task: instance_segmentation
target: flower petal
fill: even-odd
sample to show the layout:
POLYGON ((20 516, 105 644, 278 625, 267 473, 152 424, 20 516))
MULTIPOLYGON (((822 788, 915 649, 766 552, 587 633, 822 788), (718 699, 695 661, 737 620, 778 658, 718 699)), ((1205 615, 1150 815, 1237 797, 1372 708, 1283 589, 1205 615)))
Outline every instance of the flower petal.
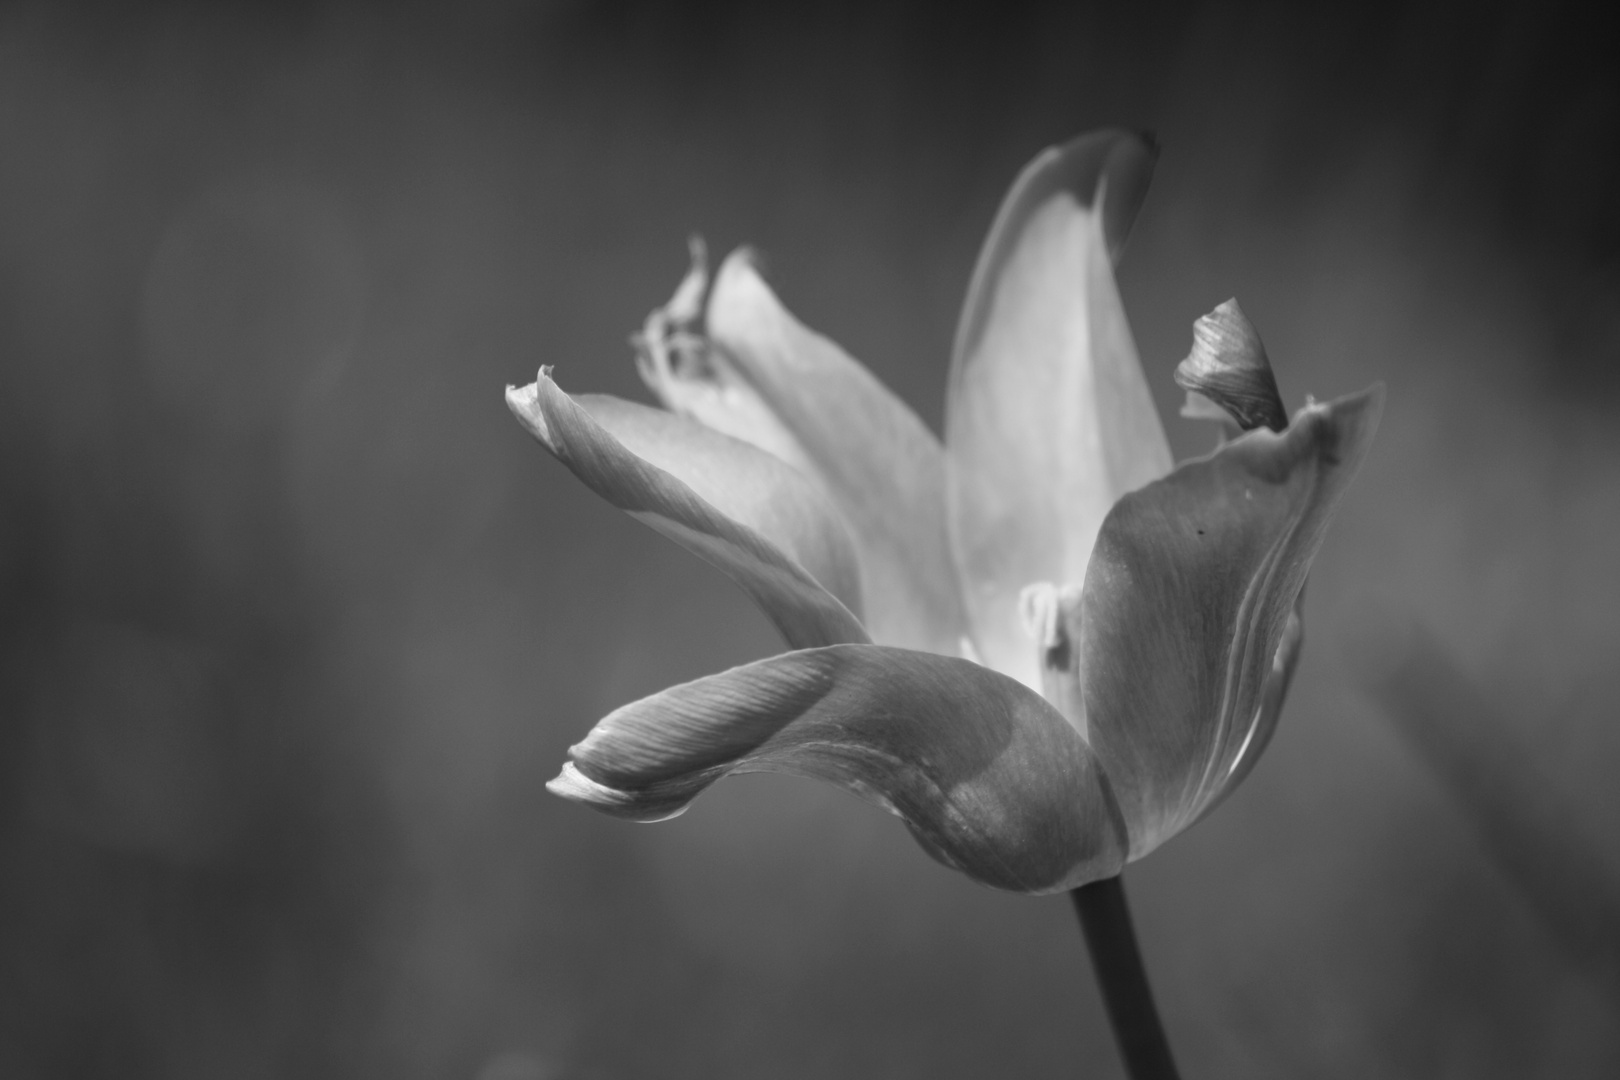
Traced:
POLYGON ((1047 150, 1026 167, 1003 203, 974 273, 955 346, 946 415, 948 516, 951 540, 977 642, 988 663, 1034 687, 1040 684, 1036 649, 1020 629, 1019 592, 1031 582, 1081 582, 1098 528, 1117 497, 1169 472, 1172 457, 1144 378, 1111 269, 1146 189, 1156 150, 1139 135, 1105 130, 1047 150))
POLYGON ((1253 769, 1272 738, 1303 647, 1303 589, 1286 621, 1280 642, 1260 694, 1260 703, 1246 733, 1239 742, 1222 788, 1199 815, 1204 817, 1237 788, 1253 769))
POLYGON ((642 331, 631 337, 637 352, 636 365, 642 380, 669 410, 693 419, 714 430, 752 444, 812 477, 815 471, 798 442, 752 386, 731 356, 708 339, 704 326, 705 301, 710 293, 706 246, 696 237, 690 243, 691 267, 668 302, 649 314, 642 331))
POLYGON ((538 440, 597 494, 698 554, 730 576, 757 602, 791 646, 798 648, 869 640, 858 619, 828 588, 855 601, 860 593, 848 543, 834 514, 807 483, 786 466, 750 446, 675 417, 609 398, 591 397, 582 405, 561 391, 543 368, 533 385, 507 389, 507 402, 514 414, 538 440))
POLYGON ((691 419, 605 395, 582 395, 573 399, 634 455, 672 474, 724 515, 752 528, 777 545, 858 617, 861 609, 859 569, 852 540, 839 514, 809 480, 777 458, 746 443, 714 431, 691 419))
POLYGON ((901 817, 930 855, 988 885, 1024 892, 1052 892, 1117 873, 1123 863, 1125 831, 1095 756, 1076 731, 1039 696, 1012 680, 966 660, 880 646, 840 646, 784 654, 676 687, 621 708, 603 719, 571 753, 573 759, 549 786, 554 793, 618 816, 651 821, 675 815, 718 778, 735 772, 776 771, 837 783, 901 817))
POLYGON ((921 421, 868 371, 829 340, 803 326, 780 303, 742 251, 729 256, 717 274, 707 307, 707 343, 699 364, 643 363, 643 374, 668 406, 768 450, 815 480, 850 525, 860 565, 866 621, 876 641, 955 654, 965 627, 944 531, 942 447, 921 421))
POLYGON ((1295 605, 1332 513, 1369 447, 1382 405, 1381 385, 1365 392, 1301 410, 1284 434, 1258 428, 1119 501, 1101 529, 1084 585, 1080 631, 1085 710, 1091 744, 1101 757, 1130 829, 1130 858, 1139 858, 1191 823, 1244 772, 1273 727, 1297 643, 1286 645, 1295 605))
POLYGON ((1256 330, 1233 298, 1228 300, 1195 321, 1193 348, 1173 373, 1176 384, 1188 392, 1192 418, 1210 419, 1198 401, 1217 405, 1216 420, 1228 417, 1244 431, 1263 425, 1279 432, 1287 426, 1287 418, 1263 344, 1256 330))

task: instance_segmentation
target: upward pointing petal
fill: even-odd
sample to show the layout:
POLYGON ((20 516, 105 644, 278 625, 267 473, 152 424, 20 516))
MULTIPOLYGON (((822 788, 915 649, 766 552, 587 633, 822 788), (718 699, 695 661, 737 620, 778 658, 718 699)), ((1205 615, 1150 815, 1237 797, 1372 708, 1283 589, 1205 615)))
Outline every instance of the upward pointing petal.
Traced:
POLYGON ((651 821, 675 815, 717 779, 734 772, 777 771, 836 783, 900 816, 932 856, 988 885, 1025 892, 1052 892, 1118 873, 1124 857, 1124 828, 1092 751, 1070 725, 1036 694, 1011 679, 962 659, 880 646, 842 646, 789 653, 676 687, 621 708, 602 720, 571 752, 572 760, 549 786, 554 793, 618 816, 651 821))
POLYGON ((786 427, 727 352, 708 339, 705 328, 705 306, 711 290, 706 248, 700 238, 691 240, 691 267, 668 303, 650 313, 641 332, 631 337, 637 351, 637 369, 642 379, 668 409, 766 451, 811 477, 815 470, 791 430, 786 427))
POLYGON ((556 457, 604 499, 685 546, 726 573, 756 601, 791 646, 799 648, 869 640, 850 608, 859 606, 858 576, 848 537, 833 511, 803 477, 768 454, 683 418, 608 397, 590 396, 577 402, 561 391, 543 368, 533 385, 507 389, 507 403, 520 422, 556 457))
POLYGON ((1030 582, 1081 582, 1098 528, 1117 497, 1167 473, 1172 458, 1141 369, 1111 269, 1146 189, 1156 150, 1140 136, 1105 130, 1045 151, 1025 169, 1003 203, 974 273, 958 333, 946 403, 947 505, 951 541, 973 628, 987 662, 1033 686, 1041 685, 1036 651, 1019 626, 1018 595, 1030 582))
POLYGON ((1301 640, 1296 601, 1331 516, 1370 446, 1382 404, 1382 388, 1303 408, 1282 434, 1258 428, 1120 500, 1103 524, 1085 581, 1081 614, 1081 665, 1088 732, 1117 794, 1130 834, 1131 859, 1139 858, 1194 821, 1247 772, 1273 730, 1301 640))
POLYGON ((944 530, 943 453, 939 443, 909 408, 836 344, 802 325, 780 303, 744 253, 735 253, 721 266, 711 291, 707 312, 708 350, 703 371, 684 374, 672 367, 650 373, 656 389, 672 408, 685 410, 710 425, 745 438, 802 470, 818 484, 849 524, 860 563, 866 622, 877 641, 949 654, 957 654, 965 626, 944 530))

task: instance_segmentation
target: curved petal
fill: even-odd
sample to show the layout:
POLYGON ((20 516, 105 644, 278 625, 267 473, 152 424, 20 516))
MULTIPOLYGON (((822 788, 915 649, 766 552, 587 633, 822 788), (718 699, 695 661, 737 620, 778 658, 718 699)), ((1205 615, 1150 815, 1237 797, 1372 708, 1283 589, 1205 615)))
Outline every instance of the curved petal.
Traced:
POLYGON ((1243 431, 1262 426, 1281 432, 1287 425, 1287 418, 1264 346, 1255 328, 1233 298, 1226 301, 1195 321, 1193 348, 1173 373, 1176 384, 1188 392, 1188 408, 1182 413, 1192 418, 1234 421, 1243 431), (1202 406, 1211 403, 1217 407, 1213 416, 1202 406))
POLYGON ((571 753, 573 759, 549 786, 554 793, 618 816, 647 821, 673 816, 717 779, 735 772, 772 770, 836 783, 900 816, 931 856, 987 885, 1023 892, 1052 892, 1117 873, 1124 861, 1124 828, 1093 753, 1076 731, 1039 696, 1016 682, 966 660, 889 647, 843 646, 789 653, 685 684, 626 706, 605 717, 571 753))
POLYGON ((726 573, 756 601, 791 646, 799 648, 869 640, 858 619, 804 567, 806 562, 832 587, 853 598, 859 594, 852 559, 835 517, 806 482, 787 467, 746 445, 671 417, 668 424, 645 415, 655 411, 601 397, 588 399, 589 409, 562 393, 543 368, 533 385, 507 389, 507 403, 516 417, 545 447, 597 494, 688 548, 726 573))
POLYGON ((866 624, 879 642, 956 654, 965 626, 944 530, 942 450, 937 440, 900 400, 834 343, 800 324, 780 303, 742 251, 724 262, 711 289, 706 315, 707 341, 700 343, 691 363, 677 365, 652 352, 642 366, 643 375, 668 406, 769 451, 815 480, 851 527, 863 582, 866 624))
POLYGON ((1116 498, 1169 472, 1171 457, 1151 393, 1144 379, 1111 268, 1147 187, 1156 150, 1139 135, 1105 130, 1048 150, 1026 167, 1003 203, 974 273, 955 345, 946 411, 947 499, 950 536, 976 641, 987 662, 1032 686, 1040 685, 1036 647, 1021 630, 1017 600, 1023 587, 1035 582, 1066 583, 1082 580, 1097 530, 1116 498))
POLYGON ((1081 668, 1089 736, 1106 769, 1130 831, 1130 858, 1139 858, 1194 821, 1247 767, 1276 717, 1265 710, 1269 686, 1280 702, 1292 654, 1283 648, 1293 610, 1332 513, 1369 447, 1382 405, 1381 385, 1365 392, 1301 410, 1282 435, 1258 428, 1121 500, 1103 523, 1086 577, 1081 607, 1081 668))
POLYGON ((572 399, 631 453, 679 479, 722 514, 757 531, 793 559, 858 617, 861 609, 859 568, 847 527, 822 494, 804 476, 768 453, 676 414, 605 395, 581 395, 572 399))
POLYGON ((1303 645, 1303 589, 1284 625, 1281 639, 1262 687, 1259 704, 1254 717, 1237 747, 1220 790, 1201 812, 1200 817, 1205 816, 1225 799, 1250 773, 1268 745, 1274 733, 1296 669, 1303 645))
POLYGON ((642 380, 667 409, 762 449, 811 477, 815 471, 793 434, 772 411, 725 350, 717 347, 706 337, 704 310, 710 287, 706 247, 698 237, 690 242, 691 266, 668 303, 650 313, 641 332, 631 337, 637 351, 636 366, 642 380))

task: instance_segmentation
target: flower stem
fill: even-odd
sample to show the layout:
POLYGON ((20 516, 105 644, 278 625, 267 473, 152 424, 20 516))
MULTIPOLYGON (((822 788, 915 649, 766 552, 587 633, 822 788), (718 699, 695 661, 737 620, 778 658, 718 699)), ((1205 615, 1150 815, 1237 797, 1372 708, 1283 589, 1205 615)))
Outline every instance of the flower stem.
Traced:
POLYGON ((1071 893, 1120 1051, 1130 1080, 1178 1080, 1178 1073, 1153 999, 1134 931, 1120 875, 1075 888, 1071 893))

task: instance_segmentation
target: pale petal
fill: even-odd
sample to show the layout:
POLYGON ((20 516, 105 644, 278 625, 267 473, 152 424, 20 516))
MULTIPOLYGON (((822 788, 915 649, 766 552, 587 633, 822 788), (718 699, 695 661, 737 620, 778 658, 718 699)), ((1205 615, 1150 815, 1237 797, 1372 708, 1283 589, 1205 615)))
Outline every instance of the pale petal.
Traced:
POLYGON ((637 351, 637 370, 644 383, 671 410, 766 451, 810 476, 814 471, 793 433, 785 427, 724 349, 717 347, 706 337, 704 307, 710 291, 706 246, 696 237, 691 242, 691 267, 669 302, 650 313, 641 332, 631 337, 637 351))
POLYGON ((956 341, 947 404, 948 511, 951 541, 977 643, 987 662, 1032 686, 1040 686, 1037 651, 1019 626, 1018 595, 1032 582, 1081 582, 1098 528, 1117 497, 1167 473, 1172 461, 1151 393, 1145 383, 1111 267, 1144 195, 1156 151, 1138 135, 1106 130, 1045 151, 1024 170, 1002 205, 973 276, 956 341))
POLYGON ((860 594, 847 542, 832 511, 793 470, 749 446, 670 416, 667 423, 645 414, 656 412, 605 398, 590 398, 588 410, 561 391, 543 368, 534 385, 507 389, 507 404, 527 429, 559 460, 603 498, 695 552, 731 577, 756 601, 791 646, 800 648, 869 639, 854 614, 807 569, 806 563, 831 587, 854 599, 860 594))
POLYGON ((1091 743, 1101 757, 1130 829, 1130 856, 1137 859, 1197 819, 1259 752, 1254 740, 1268 738, 1276 715, 1265 710, 1269 686, 1280 699, 1294 650, 1284 646, 1297 599, 1332 514, 1367 450, 1382 406, 1382 387, 1301 410, 1284 434, 1258 428, 1119 501, 1100 531, 1085 581, 1080 626, 1085 709, 1091 743))
POLYGON ((550 786, 555 793, 619 816, 648 821, 673 816, 718 778, 736 772, 772 770, 836 783, 900 816, 927 851, 942 862, 988 885, 1024 892, 1052 892, 1117 873, 1123 862, 1124 828, 1093 754, 1082 738, 1042 698, 1014 681, 963 659, 879 646, 844 646, 789 653, 679 686, 614 711, 571 751, 573 760, 550 786))
POLYGON ((815 480, 850 526, 860 564, 866 625, 879 642, 954 654, 966 629, 944 532, 942 450, 937 440, 908 408, 863 367, 832 342, 802 325, 782 306, 744 253, 735 253, 719 269, 708 303, 706 349, 686 364, 644 364, 644 373, 667 405, 773 453, 815 480))
POLYGON ((747 443, 715 431, 687 417, 604 395, 581 395, 572 399, 630 452, 687 484, 694 493, 722 514, 753 529, 784 551, 859 618, 861 598, 858 564, 848 530, 835 509, 807 478, 775 457, 747 443))

